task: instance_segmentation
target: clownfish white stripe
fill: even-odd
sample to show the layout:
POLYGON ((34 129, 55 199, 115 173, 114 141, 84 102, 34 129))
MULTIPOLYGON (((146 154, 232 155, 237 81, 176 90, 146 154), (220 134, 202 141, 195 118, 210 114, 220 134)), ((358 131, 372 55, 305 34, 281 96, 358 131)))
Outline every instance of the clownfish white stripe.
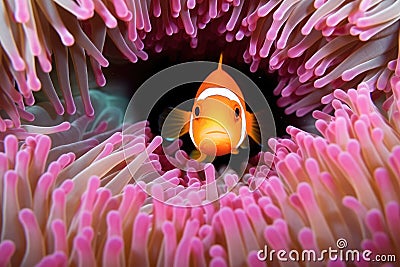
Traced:
MULTIPOLYGON (((226 88, 225 88, 211 87, 213 88, 208 88, 201 93, 196 100, 203 100, 211 96, 222 96, 227 98, 230 100, 234 101, 240 106, 242 122, 241 129, 241 135, 238 144, 236 144, 235 148, 238 148, 243 142, 246 135, 246 121, 245 110, 238 96, 230 90, 226 88)), ((192 123, 193 119, 193 115, 191 114, 190 118, 190 122, 189 133, 192 140, 195 145, 199 145, 195 143, 193 136, 193 127, 192 123)))
POLYGON ((193 116, 192 112, 190 116, 189 127, 189 135, 193 143, 196 147, 197 148, 198 148, 198 144, 195 141, 193 134, 193 116))
POLYGON ((207 98, 207 97, 219 95, 217 96, 223 96, 240 104, 240 101, 237 95, 230 90, 226 88, 212 87, 206 89, 198 96, 197 100, 203 100, 207 98))

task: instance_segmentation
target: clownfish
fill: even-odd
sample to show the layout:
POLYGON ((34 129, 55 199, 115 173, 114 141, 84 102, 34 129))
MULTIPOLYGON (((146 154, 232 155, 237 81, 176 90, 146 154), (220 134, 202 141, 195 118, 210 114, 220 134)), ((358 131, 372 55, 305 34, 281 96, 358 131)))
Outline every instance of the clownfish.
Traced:
POLYGON ((228 154, 239 154, 238 147, 246 147, 244 142, 247 135, 251 137, 254 141, 260 144, 260 133, 255 116, 246 109, 246 104, 241 90, 235 81, 227 72, 222 69, 222 53, 216 70, 209 74, 199 87, 195 97, 193 106, 191 111, 186 111, 175 107, 168 115, 162 127, 162 135, 168 140, 174 140, 185 134, 189 133, 191 139, 196 148, 201 154, 200 161, 204 159, 208 156, 220 156, 228 154))

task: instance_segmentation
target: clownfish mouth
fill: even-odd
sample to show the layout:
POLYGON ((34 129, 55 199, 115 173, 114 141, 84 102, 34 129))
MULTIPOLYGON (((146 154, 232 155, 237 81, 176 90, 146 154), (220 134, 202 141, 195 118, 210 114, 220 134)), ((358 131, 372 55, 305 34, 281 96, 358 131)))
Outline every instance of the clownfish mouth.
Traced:
POLYGON ((229 135, 224 131, 212 130, 214 131, 210 131, 205 134, 220 134, 229 135))
POLYGON ((205 133, 204 134, 204 138, 210 138, 217 142, 217 143, 221 143, 230 142, 230 136, 226 131, 218 130, 211 130, 213 131, 209 131, 205 133))
POLYGON ((207 132, 202 135, 203 136, 202 140, 207 139, 213 142, 216 146, 219 151, 222 147, 226 147, 227 150, 231 145, 231 140, 230 136, 226 131, 220 130, 212 130, 207 132))

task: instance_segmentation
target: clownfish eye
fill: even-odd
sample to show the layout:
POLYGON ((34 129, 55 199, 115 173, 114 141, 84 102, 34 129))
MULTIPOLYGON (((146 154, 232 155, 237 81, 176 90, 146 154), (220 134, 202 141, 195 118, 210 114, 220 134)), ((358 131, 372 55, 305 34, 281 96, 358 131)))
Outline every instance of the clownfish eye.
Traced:
POLYGON ((197 106, 194 111, 195 116, 198 117, 200 114, 200 108, 197 106))
POLYGON ((237 106, 235 109, 235 117, 238 118, 239 118, 240 114, 240 110, 237 106))

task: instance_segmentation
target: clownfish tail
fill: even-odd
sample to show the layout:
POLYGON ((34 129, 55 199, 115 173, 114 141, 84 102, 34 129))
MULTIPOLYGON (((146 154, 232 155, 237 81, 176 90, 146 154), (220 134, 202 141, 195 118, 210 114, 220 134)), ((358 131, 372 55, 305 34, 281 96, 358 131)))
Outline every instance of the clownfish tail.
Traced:
POLYGON ((218 65, 218 70, 222 70, 222 65, 223 55, 221 52, 218 65))

